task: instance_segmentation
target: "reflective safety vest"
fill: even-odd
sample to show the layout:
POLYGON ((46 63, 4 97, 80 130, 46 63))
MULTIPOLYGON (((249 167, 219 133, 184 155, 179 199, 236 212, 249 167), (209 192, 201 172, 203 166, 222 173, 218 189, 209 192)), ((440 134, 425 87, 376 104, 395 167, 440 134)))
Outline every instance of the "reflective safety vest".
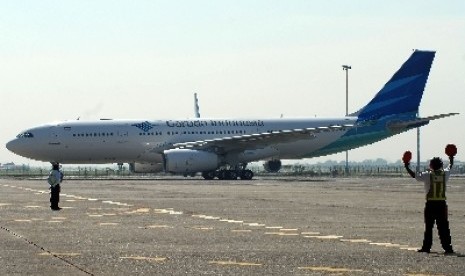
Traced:
POLYGON ((445 174, 443 170, 439 171, 432 171, 430 175, 430 187, 429 191, 426 196, 427 201, 428 200, 446 200, 446 194, 445 196, 446 188, 445 174))

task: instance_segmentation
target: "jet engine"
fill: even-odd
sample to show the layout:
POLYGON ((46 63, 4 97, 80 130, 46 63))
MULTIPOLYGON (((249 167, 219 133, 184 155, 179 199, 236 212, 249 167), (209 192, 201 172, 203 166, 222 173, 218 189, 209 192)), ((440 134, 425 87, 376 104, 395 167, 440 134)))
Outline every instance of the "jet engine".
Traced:
POLYGON ((282 165, 281 160, 277 159, 273 160, 270 160, 264 163, 264 167, 267 172, 278 172, 281 168, 282 165))
POLYGON ((209 171, 216 170, 220 164, 220 160, 217 154, 210 152, 198 150, 184 149, 173 149, 164 151, 165 171, 173 173, 191 173, 209 171))
POLYGON ((163 164, 159 163, 129 163, 129 168, 130 172, 135 173, 155 173, 163 171, 163 164))

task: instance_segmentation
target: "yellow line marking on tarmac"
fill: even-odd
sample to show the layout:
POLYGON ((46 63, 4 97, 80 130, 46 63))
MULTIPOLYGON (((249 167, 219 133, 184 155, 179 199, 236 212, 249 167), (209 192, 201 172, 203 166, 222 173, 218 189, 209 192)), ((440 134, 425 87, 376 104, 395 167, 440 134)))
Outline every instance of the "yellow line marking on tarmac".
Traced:
POLYGON ((68 218, 64 217, 52 217, 53 220, 65 220, 68 218))
POLYGON ((301 235, 318 235, 321 233, 319 232, 301 232, 301 235))
POLYGON ((360 243, 371 243, 372 241, 365 239, 340 239, 340 241, 345 242, 360 243))
POLYGON ((71 252, 67 253, 50 252, 45 252, 37 254, 40 256, 51 256, 56 255, 54 256, 71 257, 79 256, 82 254, 78 253, 71 252))
POLYGON ((137 228, 144 229, 150 229, 165 228, 174 228, 174 227, 166 225, 150 225, 143 227, 139 227, 137 228))
MULTIPOLYGON (((206 216, 204 215, 192 215, 192 217, 199 218, 203 218, 206 216)), ((157 210, 157 209, 156 208, 156 210, 157 210)))
POLYGON ((150 211, 150 209, 148 208, 139 208, 137 209, 132 211, 128 211, 124 213, 126 214, 136 214, 149 213, 150 211))
POLYGON ((42 208, 42 206, 23 206, 26 208, 42 208))
POLYGON ((389 247, 393 247, 393 244, 391 243, 383 242, 385 243, 376 242, 372 242, 368 244, 373 245, 382 246, 389 247))
POLYGON ((133 257, 120 257, 120 259, 138 260, 148 261, 161 262, 166 260, 168 258, 162 257, 147 257, 139 256, 135 256, 133 257))
POLYGON ((358 269, 340 268, 328 267, 324 267, 311 266, 307 267, 298 267, 298 269, 305 270, 317 271, 322 272, 338 273, 351 272, 364 272, 364 270, 358 269))
POLYGON ((261 266, 264 264, 256 263, 244 262, 226 261, 210 261, 209 264, 226 265, 231 265, 248 266, 261 266))
POLYGON ((51 221, 47 221, 45 222, 52 223, 61 223, 64 221, 58 220, 49 220, 51 221))
POLYGON ((103 222, 98 224, 101 226, 112 226, 117 225, 120 223, 108 222, 103 222))
POLYGON ((0 207, 5 206, 9 206, 13 204, 9 203, 0 203, 0 207))
POLYGON ((213 216, 205 215, 192 215, 192 217, 193 217, 209 220, 219 220, 222 218, 213 216))
POLYGON ((287 232, 298 231, 298 229, 293 229, 281 228, 283 229, 279 229, 279 231, 286 231, 287 232))
POLYGON ((401 250, 416 251, 421 248, 415 247, 400 247, 401 250))
POLYGON ((90 207, 87 209, 92 210, 110 210, 122 212, 131 210, 128 208, 114 208, 98 207, 90 207))
POLYGON ((404 245, 396 244, 391 243, 391 244, 384 245, 387 247, 398 247, 399 248, 403 246, 404 245))
POLYGON ((18 222, 33 222, 31 220, 27 219, 16 219, 13 221, 18 222))
POLYGON ((256 223, 244 223, 244 225, 247 225, 253 227, 264 227, 265 225, 266 224, 256 223))
POLYGON ((281 229, 284 227, 280 226, 267 226, 264 228, 269 229, 281 229))
POLYGON ((167 209, 154 209, 154 212, 158 214, 165 214, 176 215, 180 215, 184 213, 181 211, 174 211, 174 209, 173 208, 169 208, 167 209))
POLYGON ((96 217, 111 216, 116 216, 116 214, 114 213, 102 213, 98 214, 94 213, 95 214, 91 213, 87 213, 88 216, 91 217, 96 217))
POLYGON ((278 232, 266 232, 263 234, 267 235, 271 235, 286 236, 299 236, 299 234, 298 233, 294 233, 278 232))
POLYGON ((214 228, 212 227, 192 227, 192 229, 199 230, 214 230, 214 228))
POLYGON ((125 203, 110 201, 106 200, 108 201, 102 201, 102 203, 114 205, 123 206, 131 207, 134 206, 126 203, 125 203))
POLYGON ((252 230, 247 230, 243 229, 245 230, 231 230, 231 232, 236 233, 241 233, 252 232, 252 230))
POLYGON ((303 237, 308 238, 325 239, 329 240, 332 239, 339 239, 343 237, 344 236, 332 235, 321 236, 313 235, 306 235, 303 237))

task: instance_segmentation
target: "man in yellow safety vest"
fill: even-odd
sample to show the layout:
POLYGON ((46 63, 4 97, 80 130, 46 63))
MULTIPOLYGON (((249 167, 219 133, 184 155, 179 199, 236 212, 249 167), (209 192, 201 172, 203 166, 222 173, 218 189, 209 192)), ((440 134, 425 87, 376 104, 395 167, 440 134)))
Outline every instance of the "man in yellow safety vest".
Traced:
POLYGON ((426 195, 426 202, 424 212, 425 227, 423 245, 417 252, 424 252, 429 253, 432 245, 432 234, 435 221, 442 246, 445 251, 445 254, 453 254, 454 252, 452 247, 451 240, 448 217, 448 207, 446 201, 446 184, 450 176, 450 170, 453 164, 454 157, 453 155, 449 155, 450 162, 448 168, 443 169, 443 163, 440 157, 435 157, 429 161, 430 170, 416 174, 410 169, 409 164, 410 158, 404 158, 408 152, 406 152, 403 159, 405 167, 410 176, 418 181, 424 182, 424 186, 426 195))

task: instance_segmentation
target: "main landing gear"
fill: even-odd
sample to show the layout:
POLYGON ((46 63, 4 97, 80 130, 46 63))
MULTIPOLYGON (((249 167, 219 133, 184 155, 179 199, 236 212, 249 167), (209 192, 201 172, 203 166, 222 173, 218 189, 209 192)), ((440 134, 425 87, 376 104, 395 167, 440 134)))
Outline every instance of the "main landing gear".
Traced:
POLYGON ((202 173, 203 178, 207 180, 211 180, 215 178, 215 177, 219 179, 220 180, 236 180, 239 178, 242 180, 250 180, 252 179, 254 175, 252 171, 248 169, 237 170, 229 169, 220 169, 222 170, 202 172, 204 173, 202 173))

